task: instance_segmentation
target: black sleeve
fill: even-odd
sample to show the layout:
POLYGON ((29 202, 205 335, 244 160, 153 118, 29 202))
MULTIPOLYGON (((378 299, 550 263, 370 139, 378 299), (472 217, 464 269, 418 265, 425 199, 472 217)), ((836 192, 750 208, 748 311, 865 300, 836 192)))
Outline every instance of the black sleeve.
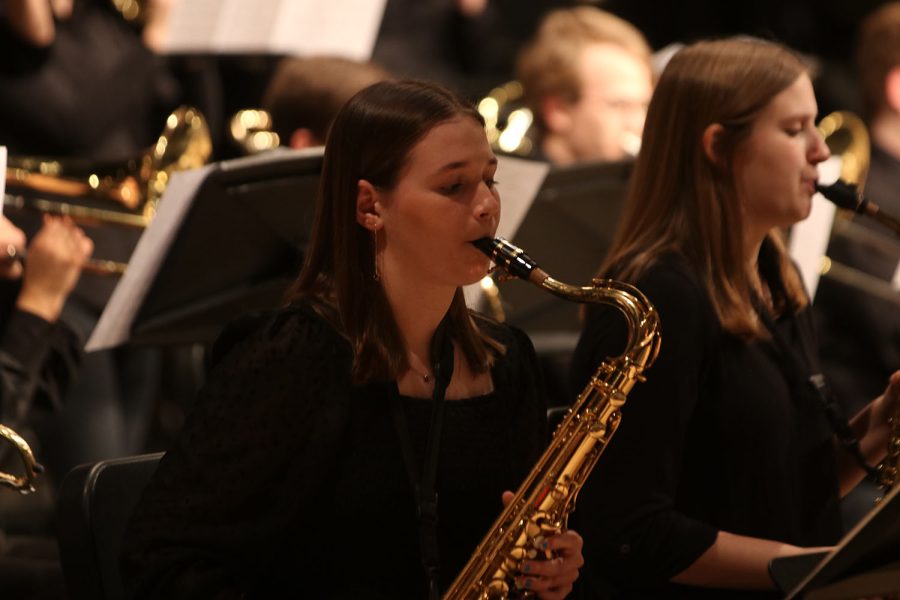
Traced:
POLYGON ((549 435, 547 424, 547 402, 548 394, 539 363, 531 340, 525 333, 517 329, 512 328, 516 349, 514 381, 517 387, 516 397, 527 400, 522 404, 523 408, 520 415, 521 422, 519 428, 523 448, 530 449, 525 455, 523 478, 529 473, 545 449, 549 435))
MULTIPOLYGON (((273 572, 287 578, 301 551, 312 551, 316 523, 313 515, 301 516, 315 504, 334 452, 342 422, 339 410, 350 391, 350 349, 324 321, 303 313, 268 318, 243 340, 236 341, 233 329, 222 336, 235 344, 214 367, 176 444, 163 458, 130 523, 123 544, 123 573, 134 598, 238 598, 248 592, 265 596, 273 572)), ((244 322, 241 331, 250 331, 244 322)))
MULTIPOLYGON (((656 362, 645 372, 646 382, 635 384, 622 410, 622 422, 580 494, 574 524, 585 541, 586 569, 596 569, 606 580, 659 584, 685 569, 713 544, 718 532, 711 525, 697 521, 675 508, 684 449, 692 417, 700 393, 705 359, 709 351, 711 307, 701 288, 682 270, 656 265, 636 285, 656 307, 661 319, 661 348, 656 362)), ((601 307, 590 311, 573 360, 572 386, 584 387, 602 360, 622 353, 626 340, 625 321, 614 308, 601 307)))
POLYGON ((510 482, 511 487, 517 487, 534 466, 546 447, 548 437, 547 418, 548 394, 532 341, 524 332, 517 328, 506 325, 500 325, 478 314, 479 326, 506 348, 505 354, 497 359, 502 367, 493 371, 497 390, 508 398, 511 426, 515 434, 515 446, 516 462, 510 482))
POLYGON ((32 407, 48 410, 61 406, 62 397, 75 375, 82 356, 81 341, 76 334, 60 323, 50 323, 35 315, 13 308, 0 335, 0 422, 14 429, 22 424, 32 407))

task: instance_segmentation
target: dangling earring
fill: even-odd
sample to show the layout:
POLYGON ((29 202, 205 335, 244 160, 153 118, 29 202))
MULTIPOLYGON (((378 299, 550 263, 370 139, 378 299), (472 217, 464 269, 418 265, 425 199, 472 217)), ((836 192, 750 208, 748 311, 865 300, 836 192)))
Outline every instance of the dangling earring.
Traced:
POLYGON ((373 260, 374 264, 373 275, 373 279, 376 281, 381 281, 381 276, 378 261, 378 239, 377 228, 372 230, 373 238, 373 260))

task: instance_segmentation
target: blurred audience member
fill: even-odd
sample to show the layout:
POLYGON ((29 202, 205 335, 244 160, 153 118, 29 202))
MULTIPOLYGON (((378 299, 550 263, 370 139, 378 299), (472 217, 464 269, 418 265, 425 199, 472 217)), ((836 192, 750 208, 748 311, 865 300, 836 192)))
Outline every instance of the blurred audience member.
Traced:
POLYGON ((272 117, 273 126, 283 145, 296 149, 324 145, 331 122, 341 107, 357 92, 371 84, 389 78, 389 73, 375 63, 363 63, 343 58, 322 56, 306 58, 285 58, 278 64, 263 98, 263 107, 272 117))
MULTIPOLYGON (((900 291, 896 292, 894 302, 824 277, 818 288, 815 305, 821 320, 821 350, 823 361, 838 395, 853 411, 865 404, 866 399, 879 391, 886 377, 900 366, 900 291)), ((900 2, 890 2, 873 12, 862 22, 858 37, 857 62, 871 138, 871 162, 865 186, 865 195, 889 214, 900 215, 900 77, 900 2)), ((896 291, 900 275, 900 243, 882 225, 858 216, 854 221, 865 233, 862 237, 835 235, 827 252, 833 260, 859 270, 884 282, 886 290, 892 280, 896 291)))
POLYGON ((556 165, 565 165, 582 161, 607 161, 620 160, 636 154, 653 85, 649 46, 641 33, 629 23, 611 14, 591 6, 555 10, 545 17, 535 37, 519 54, 516 76, 523 86, 525 101, 533 113, 539 134, 537 151, 556 165))

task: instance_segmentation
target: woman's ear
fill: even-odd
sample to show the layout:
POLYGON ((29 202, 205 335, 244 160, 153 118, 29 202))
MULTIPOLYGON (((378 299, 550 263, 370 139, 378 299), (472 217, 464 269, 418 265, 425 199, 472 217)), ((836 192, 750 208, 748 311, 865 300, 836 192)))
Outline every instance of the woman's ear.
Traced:
POLYGON ((373 232, 378 230, 381 226, 381 217, 379 213, 378 200, 379 192, 371 183, 363 179, 359 179, 357 186, 357 195, 356 218, 358 223, 365 228, 373 232))
POLYGON ((725 133, 725 127, 718 123, 713 123, 706 127, 703 133, 701 142, 703 147, 703 151, 707 159, 715 166, 724 169, 727 165, 727 160, 723 152, 722 146, 725 133))

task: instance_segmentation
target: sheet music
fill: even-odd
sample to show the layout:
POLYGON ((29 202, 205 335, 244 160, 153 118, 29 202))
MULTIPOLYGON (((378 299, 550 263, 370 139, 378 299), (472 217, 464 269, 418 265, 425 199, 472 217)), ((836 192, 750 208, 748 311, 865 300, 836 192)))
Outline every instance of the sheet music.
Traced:
MULTIPOLYGON (((814 298, 821 273, 823 258, 826 254, 837 207, 818 193, 813 196, 812 210, 808 218, 792 227, 788 248, 790 255, 799 267, 803 281, 811 299, 814 298)), ((818 165, 820 179, 827 184, 838 180, 841 167, 841 157, 833 157, 818 165)))
POLYGON ((0 215, 3 214, 4 203, 2 201, 5 197, 6 164, 7 158, 7 150, 5 146, 0 145, 0 215))
MULTIPOLYGON (((499 156, 496 177, 501 199, 501 218, 496 235, 512 240, 534 201, 550 169, 550 163, 504 156, 499 156)), ((464 287, 465 296, 468 305, 477 309, 481 301, 482 291, 479 283, 464 287)))
POLYGON ((127 269, 116 287, 88 341, 85 348, 88 352, 117 346, 129 341, 132 324, 155 277, 174 240, 200 185, 215 165, 208 165, 201 168, 173 173, 169 184, 158 205, 158 212, 141 237, 133 253, 127 269))
POLYGON ((386 0, 334 0, 330 2, 311 0, 188 0, 174 4, 165 50, 170 53, 270 53, 302 56, 319 55, 333 55, 361 61, 370 59, 383 15, 386 0))

